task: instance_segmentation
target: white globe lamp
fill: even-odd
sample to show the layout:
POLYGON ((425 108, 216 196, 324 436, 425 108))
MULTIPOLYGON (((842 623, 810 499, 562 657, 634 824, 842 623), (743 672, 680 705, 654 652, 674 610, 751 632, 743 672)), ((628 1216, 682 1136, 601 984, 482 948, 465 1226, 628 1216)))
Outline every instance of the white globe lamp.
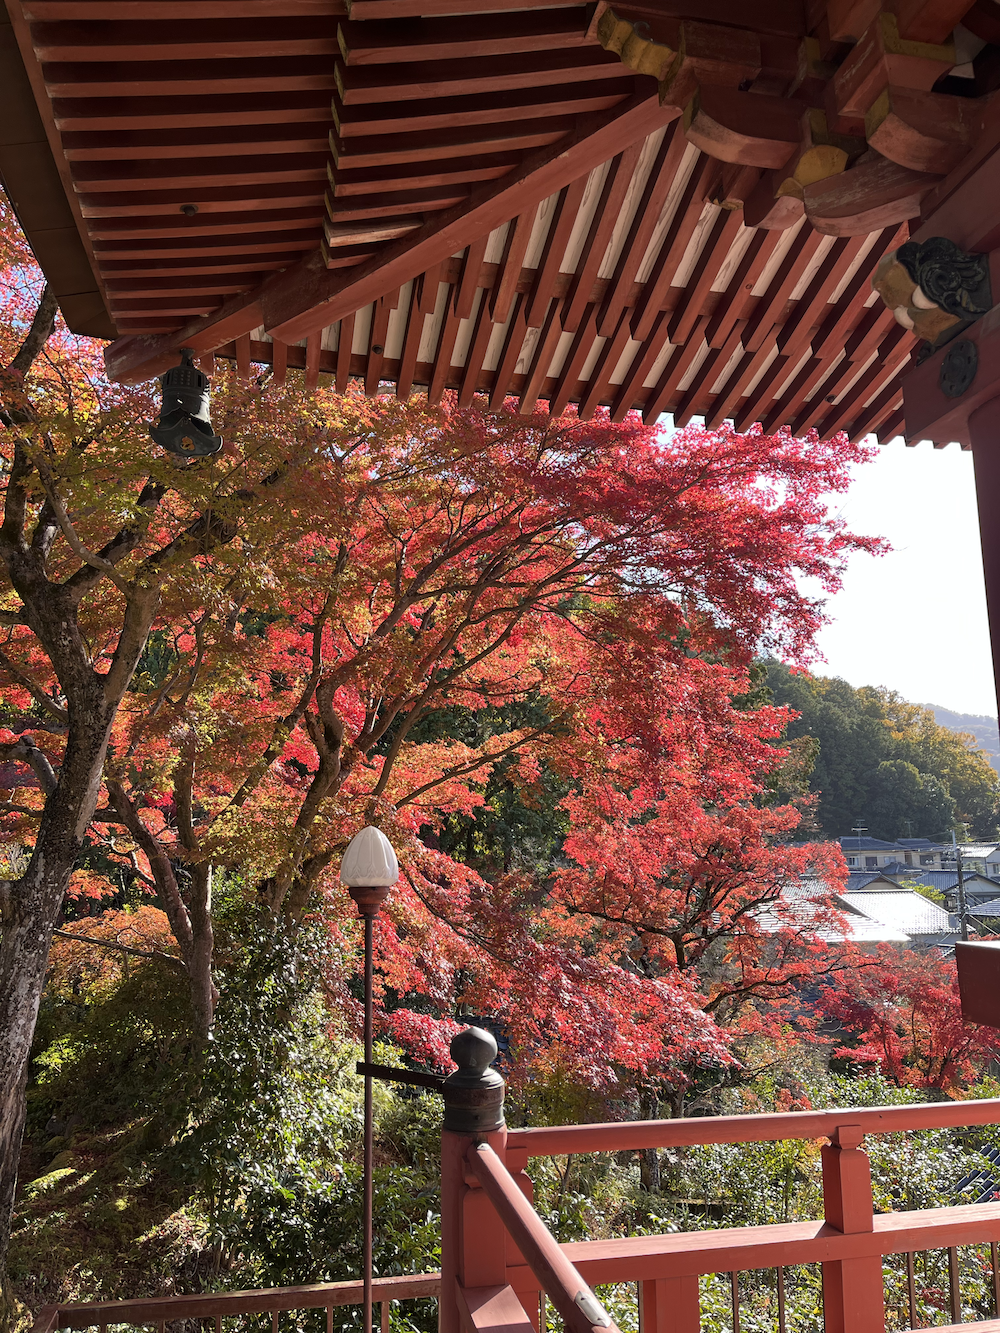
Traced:
POLYGON ((363 916, 374 916, 399 876, 398 862, 392 845, 380 830, 367 825, 352 840, 345 851, 340 868, 340 877, 363 916))

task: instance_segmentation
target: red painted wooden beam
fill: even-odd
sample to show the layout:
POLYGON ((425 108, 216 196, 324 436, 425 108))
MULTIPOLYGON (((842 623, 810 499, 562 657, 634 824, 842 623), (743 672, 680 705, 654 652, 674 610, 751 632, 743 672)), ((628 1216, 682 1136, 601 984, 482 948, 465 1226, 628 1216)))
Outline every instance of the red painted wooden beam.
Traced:
POLYGON ((317 254, 266 282, 254 293, 225 305, 206 321, 195 321, 181 332, 181 338, 119 340, 106 350, 106 363, 111 379, 132 382, 157 375, 173 362, 178 346, 187 345, 208 351, 262 323, 284 342, 295 342, 351 313, 449 257, 509 218, 533 206, 586 171, 675 117, 675 109, 661 107, 654 82, 642 79, 634 96, 610 113, 581 118, 571 136, 526 157, 519 168, 500 179, 477 188, 466 203, 452 209, 346 274, 327 270, 317 254))

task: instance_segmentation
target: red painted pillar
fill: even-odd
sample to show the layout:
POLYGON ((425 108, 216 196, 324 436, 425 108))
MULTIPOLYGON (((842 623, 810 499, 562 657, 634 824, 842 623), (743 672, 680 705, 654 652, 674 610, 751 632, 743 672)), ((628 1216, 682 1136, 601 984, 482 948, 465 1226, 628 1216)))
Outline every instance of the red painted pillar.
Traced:
POLYGON ((464 1168, 465 1154, 471 1141, 467 1136, 444 1131, 442 1135, 441 1156, 441 1286, 439 1298, 439 1333, 459 1333, 460 1325, 456 1288, 459 1278, 464 1195, 468 1192, 464 1182, 464 1168))
POLYGON ((996 686, 1000 691, 1000 397, 995 397, 971 413, 968 422, 973 455, 989 625, 996 686))
MULTIPOLYGON (((835 1132, 832 1142, 821 1149, 824 1193, 824 1213, 827 1224, 846 1234, 873 1232, 873 1209, 869 1160, 859 1146, 863 1134, 859 1125, 841 1125, 835 1132)), ((825 1262, 822 1269, 825 1333, 885 1333, 883 1272, 881 1256, 825 1262)))
POLYGON ((640 1333, 700 1333, 700 1307, 699 1280, 697 1276, 645 1280, 639 1283, 640 1333))
POLYGON ((441 1289, 439 1299, 439 1333, 460 1333, 462 1321, 458 1287, 506 1286, 506 1232, 495 1210, 469 1171, 466 1155, 473 1142, 488 1142, 502 1160, 506 1157, 506 1127, 503 1114, 504 1080, 490 1065, 498 1050, 492 1035, 475 1027, 455 1035, 450 1048, 458 1069, 446 1079, 442 1088, 445 1104, 441 1156, 441 1289))
MULTIPOLYGON (((537 1279, 512 1239, 506 1236, 506 1254, 507 1282, 513 1288, 536 1330, 540 1328, 540 1290, 537 1279)), ((533 1182, 527 1174, 528 1155, 526 1148, 507 1151, 506 1165, 524 1195, 530 1203, 534 1202, 533 1182)))

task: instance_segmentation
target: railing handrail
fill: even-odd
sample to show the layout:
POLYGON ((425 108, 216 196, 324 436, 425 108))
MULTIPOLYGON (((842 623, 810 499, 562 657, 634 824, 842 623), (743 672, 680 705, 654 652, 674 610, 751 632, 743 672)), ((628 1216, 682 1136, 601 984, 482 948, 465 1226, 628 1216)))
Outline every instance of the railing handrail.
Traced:
POLYGON ((29 1333, 51 1333, 60 1326, 58 1322, 60 1309, 58 1305, 50 1304, 42 1307, 39 1311, 29 1333))
POLYGON ((618 1329, 594 1297, 587 1284, 543 1222, 499 1157, 487 1143, 479 1142, 469 1148, 467 1160, 511 1237, 538 1281, 562 1318, 569 1333, 619 1333, 618 1329))
POLYGON ((1000 1099, 914 1104, 910 1105, 687 1118, 544 1127, 509 1130, 506 1149, 527 1152, 529 1157, 573 1153, 690 1146, 707 1144, 763 1142, 830 1137, 842 1126, 858 1126, 863 1134, 978 1125, 1000 1121, 1000 1099))
MULTIPOLYGON (((150 1324, 168 1320, 362 1304, 364 1285, 361 1280, 263 1289, 143 1298, 104 1302, 64 1303, 42 1307, 30 1333, 46 1333, 55 1328, 79 1329, 114 1323, 150 1324)), ((438 1296, 440 1288, 440 1272, 377 1278, 372 1281, 375 1302, 438 1296)))

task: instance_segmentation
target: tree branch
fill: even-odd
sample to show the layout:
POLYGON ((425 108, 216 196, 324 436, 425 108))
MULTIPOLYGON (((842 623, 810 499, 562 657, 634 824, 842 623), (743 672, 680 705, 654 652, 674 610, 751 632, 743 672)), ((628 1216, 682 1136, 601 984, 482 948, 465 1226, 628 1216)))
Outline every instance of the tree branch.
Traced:
POLYGON ((0 648, 0 666, 19 684, 28 691, 38 704, 64 727, 68 726, 68 715, 65 710, 59 707, 29 676, 14 665, 4 652, 0 648))
POLYGON ((157 951, 140 950, 130 946, 89 936, 82 935, 61 929, 54 929, 52 933, 57 936, 73 940, 82 943, 122 952, 148 959, 156 959, 167 962, 181 971, 185 971, 183 963, 180 958, 157 951))
POLYGON ((13 370, 25 376, 53 331, 57 308, 57 301, 48 283, 43 289, 39 303, 28 331, 17 353, 9 364, 8 369, 13 370))
POLYGON ((46 464, 39 459, 35 459, 36 467, 48 500, 55 514, 66 541, 82 563, 104 573, 127 598, 131 592, 129 586, 117 571, 112 563, 85 546, 74 529, 62 501, 57 492, 50 472, 46 464))
POLYGON ((0 744, 0 758, 21 760, 30 765, 45 795, 50 796, 55 790, 58 780, 55 772, 47 758, 29 736, 24 735, 17 742, 0 744))

